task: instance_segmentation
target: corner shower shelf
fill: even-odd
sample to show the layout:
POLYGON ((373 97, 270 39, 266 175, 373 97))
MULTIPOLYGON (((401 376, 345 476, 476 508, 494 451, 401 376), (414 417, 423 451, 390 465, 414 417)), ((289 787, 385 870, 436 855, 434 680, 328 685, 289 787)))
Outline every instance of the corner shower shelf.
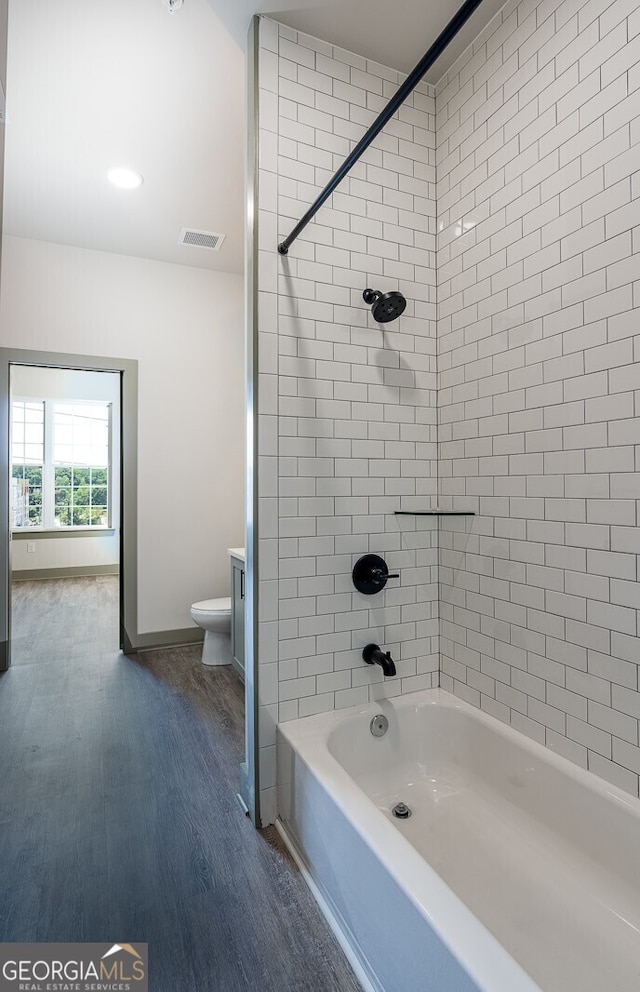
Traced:
POLYGON ((403 510, 394 511, 395 515, 428 516, 472 516, 476 515, 475 511, 460 511, 438 510, 415 511, 403 510))

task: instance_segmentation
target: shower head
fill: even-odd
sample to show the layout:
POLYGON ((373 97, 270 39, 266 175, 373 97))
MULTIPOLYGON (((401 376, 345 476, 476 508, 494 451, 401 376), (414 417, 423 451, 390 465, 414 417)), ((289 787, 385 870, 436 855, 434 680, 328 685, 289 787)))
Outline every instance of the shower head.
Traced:
POLYGON ((372 305, 372 315, 375 321, 379 323, 385 323, 394 320, 402 314, 406 306, 406 301, 403 295, 399 292, 389 292, 385 294, 367 288, 363 293, 363 298, 366 303, 372 305))

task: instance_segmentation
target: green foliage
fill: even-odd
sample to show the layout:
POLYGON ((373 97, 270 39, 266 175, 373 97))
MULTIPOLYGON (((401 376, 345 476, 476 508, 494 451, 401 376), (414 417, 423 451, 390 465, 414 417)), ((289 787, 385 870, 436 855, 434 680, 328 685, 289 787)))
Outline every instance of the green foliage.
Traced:
POLYGON ((71 487, 72 483, 72 471, 71 467, 55 467, 55 487, 71 487))
POLYGON ((42 485, 42 468, 39 466, 33 466, 21 464, 14 464, 12 467, 12 474, 13 478, 24 479, 29 483, 30 488, 35 487, 40 488, 42 485))
POLYGON ((55 513, 60 526, 104 526, 108 519, 108 472, 107 468, 67 466, 55 466, 55 513))
POLYGON ((91 481, 91 468, 83 468, 73 467, 73 487, 78 488, 82 486, 89 486, 91 481))
POLYGON ((70 507, 62 507, 56 509, 55 513, 56 519, 59 523, 59 526, 64 527, 71 525, 71 511, 70 507))
POLYGON ((20 484, 18 488, 20 511, 20 517, 23 526, 39 527, 43 524, 42 468, 42 466, 27 465, 23 463, 13 463, 12 468, 12 478, 16 479, 20 484))

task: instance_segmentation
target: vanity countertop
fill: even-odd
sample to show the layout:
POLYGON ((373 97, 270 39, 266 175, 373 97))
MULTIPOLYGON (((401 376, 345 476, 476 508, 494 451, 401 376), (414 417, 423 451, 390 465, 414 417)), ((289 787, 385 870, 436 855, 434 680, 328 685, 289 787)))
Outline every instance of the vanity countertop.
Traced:
POLYGON ((244 563, 245 559, 245 548, 229 548, 228 552, 230 556, 242 560, 244 563))

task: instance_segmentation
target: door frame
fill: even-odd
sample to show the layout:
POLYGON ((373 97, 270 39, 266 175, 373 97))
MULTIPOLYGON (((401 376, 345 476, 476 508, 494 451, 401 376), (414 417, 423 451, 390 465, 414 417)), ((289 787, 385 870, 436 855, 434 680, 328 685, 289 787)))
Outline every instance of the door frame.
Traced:
POLYGON ((0 672, 8 669, 11 661, 11 544, 10 521, 10 366, 20 365, 92 371, 120 373, 120 427, 121 435, 120 458, 121 477, 120 492, 120 573, 119 646, 126 654, 135 651, 137 642, 137 500, 138 362, 134 360, 0 347, 0 479, 5 480, 0 486, 0 519, 6 522, 0 526, 0 672))
POLYGON ((245 496, 245 633, 244 656, 245 696, 245 753, 240 772, 240 795, 255 827, 262 826, 260 807, 260 753, 259 730, 260 711, 258 613, 258 382, 258 304, 256 275, 258 260, 258 219, 256 214, 258 202, 258 49, 257 42, 259 17, 251 18, 248 35, 246 68, 247 92, 246 196, 245 257, 246 427, 245 496))

